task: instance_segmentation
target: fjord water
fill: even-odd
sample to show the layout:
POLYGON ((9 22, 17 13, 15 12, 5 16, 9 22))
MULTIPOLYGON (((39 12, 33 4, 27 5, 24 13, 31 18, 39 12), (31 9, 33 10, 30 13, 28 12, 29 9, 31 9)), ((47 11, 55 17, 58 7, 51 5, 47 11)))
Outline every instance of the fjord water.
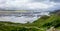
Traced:
POLYGON ((40 16, 44 15, 48 15, 48 12, 39 12, 29 13, 25 12, 27 13, 17 14, 3 14, 5 13, 1 14, 0 15, 0 21, 6 21, 18 23, 23 23, 32 22, 38 19, 39 17, 40 19, 40 16))

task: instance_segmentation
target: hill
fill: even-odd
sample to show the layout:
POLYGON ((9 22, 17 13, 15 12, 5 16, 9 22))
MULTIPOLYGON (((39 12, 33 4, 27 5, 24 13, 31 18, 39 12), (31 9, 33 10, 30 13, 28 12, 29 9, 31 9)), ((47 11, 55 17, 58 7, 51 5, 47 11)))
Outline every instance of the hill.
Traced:
POLYGON ((52 27, 56 28, 57 29, 58 28, 59 30, 60 24, 60 15, 59 17, 60 13, 59 10, 58 10, 54 11, 54 12, 55 13, 51 12, 50 16, 45 16, 47 15, 42 16, 38 19, 32 23, 27 22, 26 24, 15 23, 11 22, 4 22, 0 21, 0 31, 45 31, 51 28, 52 27))

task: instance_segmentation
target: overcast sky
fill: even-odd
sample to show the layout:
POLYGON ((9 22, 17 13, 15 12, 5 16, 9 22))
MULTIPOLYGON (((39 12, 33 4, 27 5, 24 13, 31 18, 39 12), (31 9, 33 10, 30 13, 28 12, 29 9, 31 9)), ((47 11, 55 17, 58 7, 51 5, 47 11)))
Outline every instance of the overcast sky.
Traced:
POLYGON ((32 10, 38 9, 40 9, 44 10, 42 9, 47 10, 51 10, 56 9, 60 9, 60 0, 0 0, 0 8, 5 9, 19 9, 22 10, 20 9, 29 10, 31 9, 32 10))
MULTIPOLYGON (((8 9, 12 10, 10 9, 19 10, 33 10, 46 11, 50 11, 48 10, 52 11, 55 10, 60 9, 60 0, 0 0, 0 9, 8 9)), ((0 20, 3 21, 5 20, 6 21, 16 22, 23 23, 27 22, 29 20, 31 23, 32 21, 33 20, 38 19, 36 17, 32 18, 28 18, 20 17, 22 18, 18 17, 13 17, 15 16, 10 17, 6 16, 8 17, 0 17, 0 20), (7 19, 6 20, 6 18, 7 18, 7 19)), ((48 15, 50 13, 45 13, 43 12, 40 14, 44 15, 44 14, 48 15)))

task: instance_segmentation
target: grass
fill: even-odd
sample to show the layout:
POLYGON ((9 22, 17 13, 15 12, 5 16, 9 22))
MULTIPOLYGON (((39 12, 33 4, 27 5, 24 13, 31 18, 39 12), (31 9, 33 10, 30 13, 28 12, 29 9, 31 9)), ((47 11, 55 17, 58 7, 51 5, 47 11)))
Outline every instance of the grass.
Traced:
POLYGON ((8 22, 4 22, 0 21, 0 31, 45 31, 50 28, 53 27, 57 29, 60 29, 60 16, 56 14, 52 14, 54 15, 48 16, 45 15, 38 19, 32 23, 28 23, 24 24, 18 23, 8 22))

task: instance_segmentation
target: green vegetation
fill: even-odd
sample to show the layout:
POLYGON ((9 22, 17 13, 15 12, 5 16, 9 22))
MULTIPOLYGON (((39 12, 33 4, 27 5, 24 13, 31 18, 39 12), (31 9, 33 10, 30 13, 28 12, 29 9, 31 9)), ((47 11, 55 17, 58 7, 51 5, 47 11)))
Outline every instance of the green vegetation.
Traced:
POLYGON ((60 15, 59 11, 57 9, 58 12, 50 13, 53 14, 49 16, 43 15, 45 16, 40 16, 42 17, 38 19, 32 23, 29 23, 29 22, 25 24, 16 23, 10 22, 2 22, 1 20, 0 25, 0 31, 45 31, 51 27, 53 27, 59 29, 60 29, 60 15))

